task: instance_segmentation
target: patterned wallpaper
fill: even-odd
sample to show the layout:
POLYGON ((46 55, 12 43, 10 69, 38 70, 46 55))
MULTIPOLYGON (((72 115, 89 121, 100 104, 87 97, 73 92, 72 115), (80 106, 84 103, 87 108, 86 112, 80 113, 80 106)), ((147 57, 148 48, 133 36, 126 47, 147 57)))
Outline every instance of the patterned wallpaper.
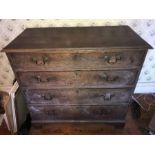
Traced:
MULTIPOLYGON (((26 19, 18 20, 14 19, 10 20, 1 19, 0 22, 0 50, 6 46, 8 44, 18 35, 25 29, 28 27, 45 27, 74 26, 98 26, 119 25, 128 25, 135 31, 144 39, 149 43, 155 48, 155 20, 126 20, 128 19, 122 20, 124 19, 118 20, 91 20, 86 19, 80 20, 75 19, 77 20, 69 19, 71 20, 56 19, 52 19, 50 20, 46 19, 34 20, 26 19)), ((155 92, 155 51, 153 50, 149 50, 141 73, 139 79, 136 90, 136 92, 144 92, 151 91, 155 92), (146 86, 152 86, 151 90, 146 86), (144 90, 143 84, 147 88, 144 90)), ((6 56, 4 53, 0 53, 0 89, 5 89, 5 87, 9 87, 12 86, 12 83, 14 79, 14 75, 12 71, 6 56)))

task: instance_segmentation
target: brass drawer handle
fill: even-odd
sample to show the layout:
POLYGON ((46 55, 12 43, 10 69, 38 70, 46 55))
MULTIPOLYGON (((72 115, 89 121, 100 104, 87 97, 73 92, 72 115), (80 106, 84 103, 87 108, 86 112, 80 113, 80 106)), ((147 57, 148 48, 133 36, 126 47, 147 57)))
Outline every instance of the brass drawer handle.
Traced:
POLYGON ((106 93, 104 96, 104 100, 108 100, 107 101, 111 100, 112 94, 110 93, 106 93))
POLYGON ((105 61, 110 64, 115 64, 116 62, 121 60, 123 58, 119 55, 117 56, 104 56, 104 61, 105 61))
POLYGON ((33 76, 31 77, 37 80, 37 81, 42 83, 45 82, 50 82, 57 79, 55 78, 57 77, 52 76, 54 77, 51 77, 43 78, 39 75, 35 76, 33 76))
POLYGON ((105 101, 109 101, 113 98, 111 97, 114 97, 114 94, 109 93, 105 93, 105 94, 97 96, 95 97, 102 97, 105 101))
POLYGON ((99 79, 102 79, 106 81, 116 81, 117 77, 115 76, 108 76, 108 75, 104 73, 103 75, 99 75, 99 77, 98 75, 99 79))
POLYGON ((48 100, 48 101, 53 99, 53 96, 50 94, 45 94, 41 96, 45 99, 43 100, 48 100))
POLYGON ((32 62, 38 65, 45 65, 48 61, 49 63, 49 57, 45 56, 44 56, 40 58, 34 57, 32 57, 31 60, 32 62))
POLYGON ((81 60, 81 55, 78 53, 73 55, 73 60, 77 61, 81 60))
POLYGON ((53 114, 53 116, 57 114, 56 111, 57 110, 49 110, 51 109, 47 110, 48 109, 44 110, 44 113, 47 115, 52 116, 53 114))

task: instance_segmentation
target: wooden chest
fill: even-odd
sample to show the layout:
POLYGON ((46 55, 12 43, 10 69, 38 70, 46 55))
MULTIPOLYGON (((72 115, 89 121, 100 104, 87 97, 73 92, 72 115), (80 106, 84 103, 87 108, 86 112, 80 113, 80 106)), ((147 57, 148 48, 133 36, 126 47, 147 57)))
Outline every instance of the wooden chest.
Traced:
POLYGON ((147 50, 153 48, 148 44, 127 26, 107 26, 105 27, 76 27, 42 28, 28 28, 21 34, 3 50, 7 55, 21 89, 27 102, 32 119, 33 122, 97 122, 120 122, 124 122, 127 112, 129 103, 137 81, 147 50))

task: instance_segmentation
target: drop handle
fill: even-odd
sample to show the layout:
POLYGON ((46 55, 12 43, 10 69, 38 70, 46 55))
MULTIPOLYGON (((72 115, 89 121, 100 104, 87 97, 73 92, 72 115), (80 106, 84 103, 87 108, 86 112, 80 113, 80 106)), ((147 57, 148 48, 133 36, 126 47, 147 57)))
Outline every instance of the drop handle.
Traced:
POLYGON ((122 59, 120 55, 116 55, 118 56, 104 56, 104 61, 105 61, 110 64, 114 64, 122 59))
POLYGON ((57 115, 57 114, 56 110, 51 110, 49 109, 47 110, 48 109, 44 110, 44 112, 45 114, 50 116, 53 115, 53 116, 56 115, 57 115))
POLYGON ((111 64, 113 64, 117 62, 117 60, 115 56, 112 56, 109 60, 108 62, 111 64))
POLYGON ((57 79, 55 78, 57 77, 52 76, 54 77, 42 77, 39 75, 35 75, 37 76, 32 76, 32 78, 33 78, 39 82, 43 83, 44 82, 49 82, 57 79))
POLYGON ((45 65, 48 61, 49 63, 49 57, 45 56, 44 56, 40 58, 34 57, 32 57, 31 60, 32 62, 38 65, 45 65))
POLYGON ((99 79, 100 78, 106 81, 108 80, 108 75, 106 74, 102 74, 104 75, 99 75, 99 79))
POLYGON ((81 60, 81 54, 77 53, 78 54, 73 55, 73 60, 77 61, 81 60))
POLYGON ((46 100, 52 100, 53 98, 54 97, 50 94, 46 94, 42 95, 45 101, 46 100))
POLYGON ((117 81, 115 80, 119 77, 114 76, 110 76, 106 74, 101 75, 97 76, 100 78, 98 79, 102 79, 106 81, 117 81))
POLYGON ((110 93, 106 93, 104 96, 104 100, 108 100, 107 101, 111 100, 112 94, 110 93))

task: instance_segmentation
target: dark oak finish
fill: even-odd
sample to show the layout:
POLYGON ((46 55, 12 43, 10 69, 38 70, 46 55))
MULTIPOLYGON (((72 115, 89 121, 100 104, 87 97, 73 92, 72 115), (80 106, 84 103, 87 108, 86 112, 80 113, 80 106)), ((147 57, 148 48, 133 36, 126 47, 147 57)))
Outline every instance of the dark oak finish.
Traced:
POLYGON ((147 49, 152 47, 148 44, 133 31, 130 27, 126 26, 108 26, 104 27, 100 26, 102 27, 68 27, 46 28, 28 28, 3 50, 9 51, 19 49, 17 50, 26 49, 30 50, 33 49, 44 49, 63 48, 97 48, 101 47, 108 48, 138 48, 147 49))
POLYGON ((24 94, 32 117, 33 122, 51 123, 54 122, 105 122, 116 123, 125 122, 125 117, 128 109, 128 105, 131 99, 131 95, 135 87, 147 50, 152 47, 127 26, 108 26, 104 27, 84 27, 34 28, 27 29, 4 49, 3 52, 6 52, 14 71, 18 82, 24 94))
POLYGON ((34 122, 95 122, 109 122, 117 120, 119 122, 123 122, 128 108, 127 104, 119 104, 121 105, 113 106, 109 106, 93 105, 89 106, 85 105, 84 106, 80 105, 81 106, 77 105, 72 106, 70 105, 63 105, 54 106, 56 105, 50 106, 38 106, 30 105, 29 108, 32 115, 33 121, 34 122))
POLYGON ((135 82, 135 77, 137 74, 137 70, 112 70, 110 71, 107 70, 103 71, 83 71, 57 72, 21 72, 16 74, 19 76, 21 86, 25 87, 34 88, 45 88, 43 89, 50 88, 60 88, 65 87, 63 88, 72 87, 90 87, 107 88, 111 87, 115 88, 126 87, 133 87, 135 82))
POLYGON ((121 103, 125 103, 129 102, 131 90, 129 89, 63 89, 41 90, 34 90, 30 89, 32 90, 25 90, 25 95, 28 103, 30 104, 41 105, 68 105, 66 104, 73 105, 112 105, 121 103))
POLYGON ((42 53, 35 54, 37 53, 13 53, 7 55, 11 57, 13 66, 16 72, 17 71, 47 71, 58 71, 85 70, 97 70, 110 69, 115 69, 119 68, 122 69, 126 68, 127 69, 132 68, 136 68, 141 66, 143 58, 146 52, 146 50, 111 50, 103 51, 101 50, 96 52, 92 51, 88 53, 70 53, 68 50, 68 53, 52 53, 54 54, 48 53, 44 53, 44 51, 42 51, 42 53))

